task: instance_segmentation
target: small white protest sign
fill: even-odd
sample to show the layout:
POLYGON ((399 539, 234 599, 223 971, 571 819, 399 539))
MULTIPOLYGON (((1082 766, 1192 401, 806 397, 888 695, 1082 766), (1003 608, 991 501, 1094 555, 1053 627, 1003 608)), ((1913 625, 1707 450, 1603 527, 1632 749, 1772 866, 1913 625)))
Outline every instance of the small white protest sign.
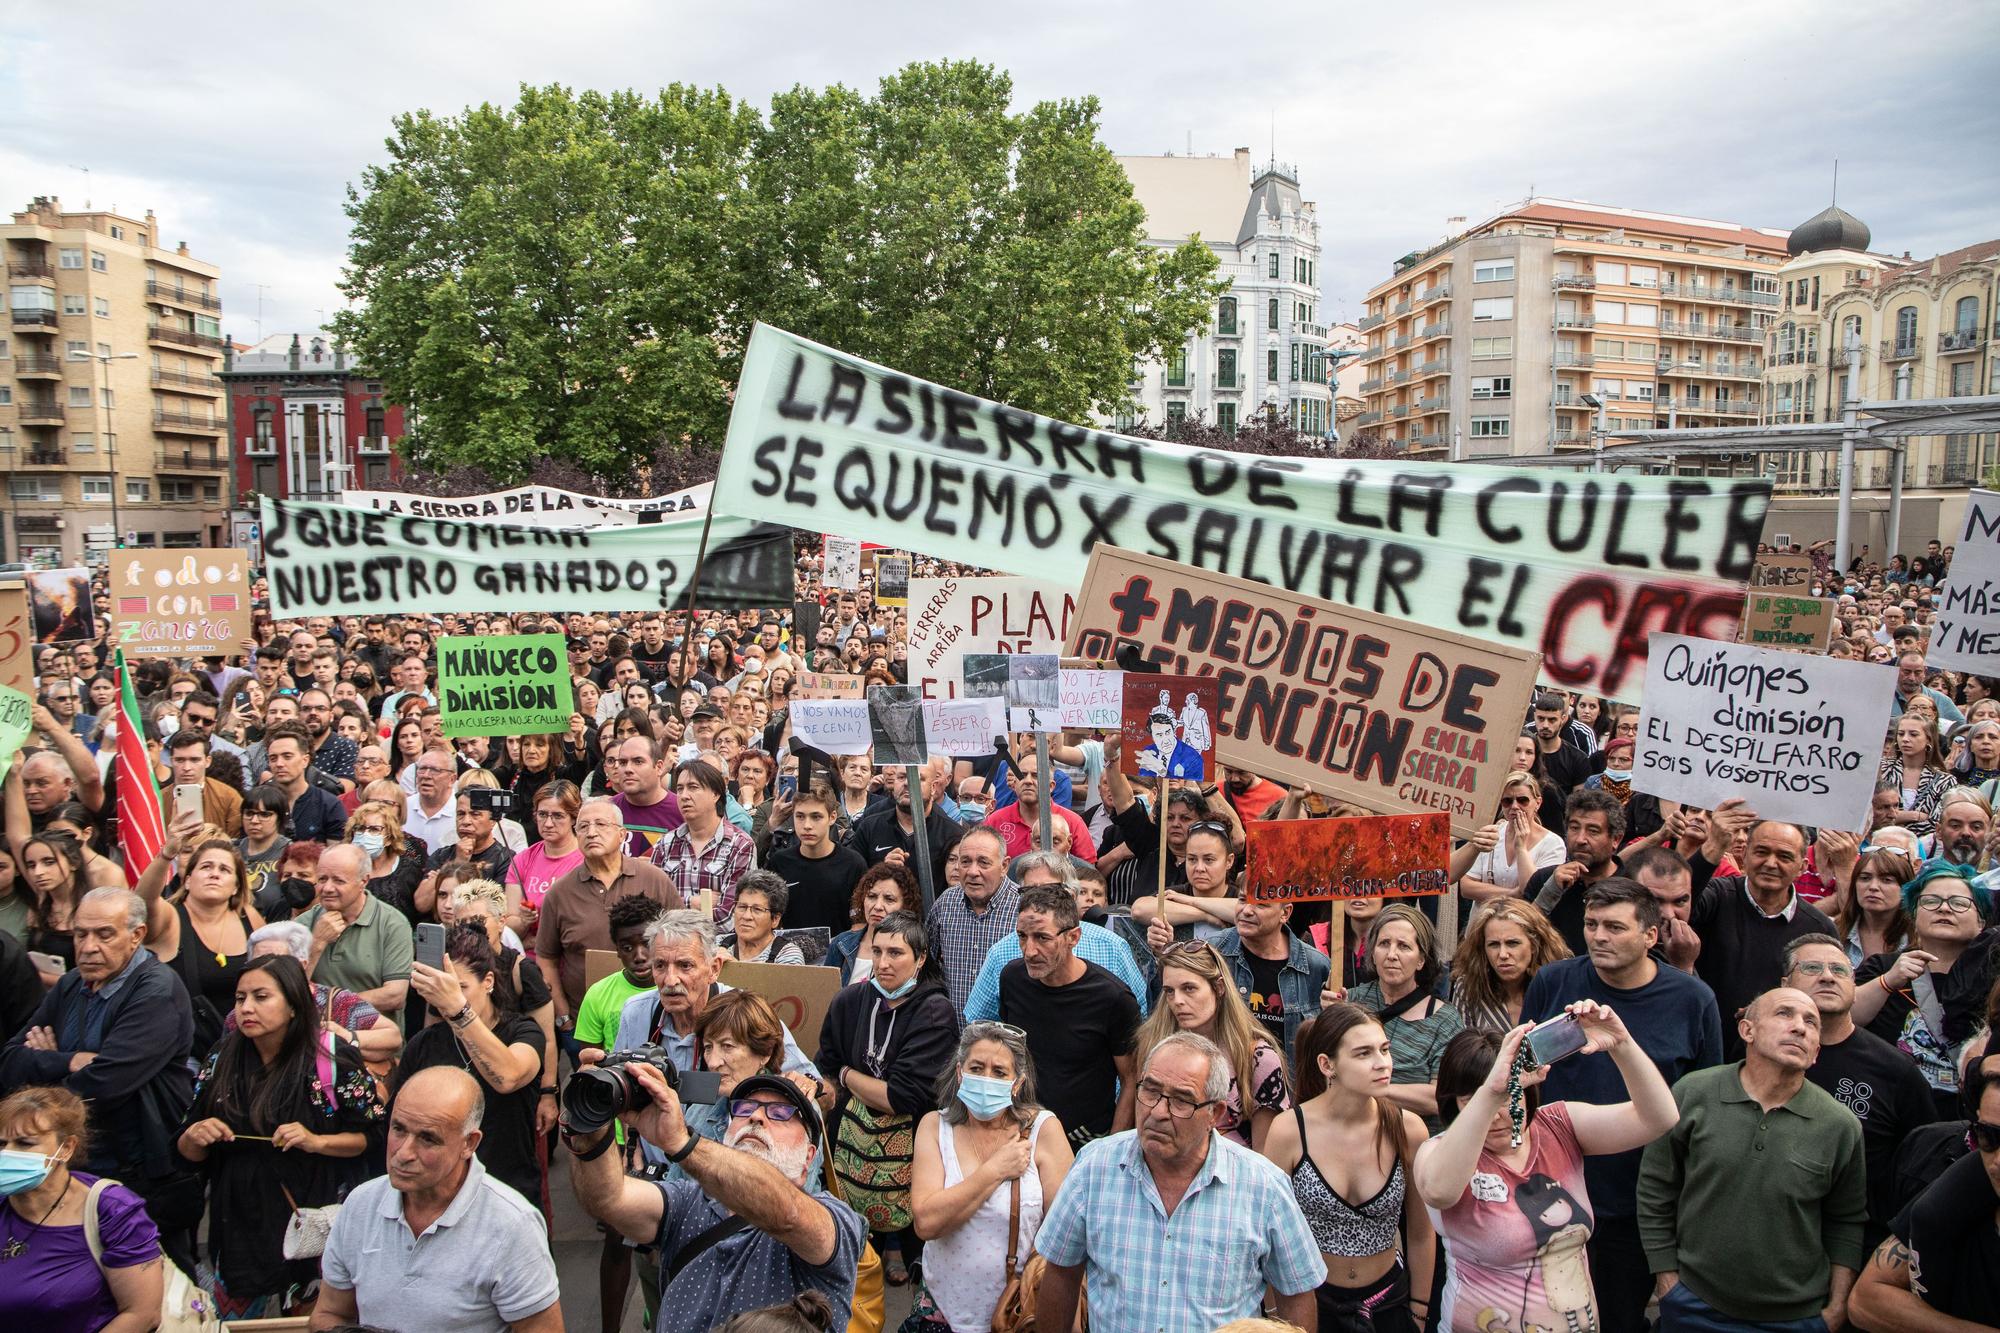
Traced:
POLYGON ((1974 488, 1968 498, 1965 516, 1931 626, 1926 666, 1986 676, 2000 675, 2000 493, 1974 488))
POLYGON ((1123 671, 1064 667, 1060 672, 1060 722, 1065 729, 1117 730, 1120 726, 1123 691, 1123 671))
POLYGON ((1007 733, 1006 709, 1002 698, 984 698, 923 700, 923 710, 926 742, 930 752, 957 757, 975 758, 992 755, 996 737, 1007 733))
POLYGON ((871 744, 869 707, 866 699, 793 699, 789 703, 793 737, 833 755, 853 755, 867 752, 871 744))

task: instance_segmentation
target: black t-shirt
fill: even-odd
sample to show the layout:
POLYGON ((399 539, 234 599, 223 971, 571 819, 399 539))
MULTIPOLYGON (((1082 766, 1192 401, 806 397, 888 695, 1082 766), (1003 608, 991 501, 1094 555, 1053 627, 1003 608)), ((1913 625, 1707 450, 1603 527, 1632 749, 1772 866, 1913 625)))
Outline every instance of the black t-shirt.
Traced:
POLYGON ((1540 755, 1544 770, 1558 791, 1565 796, 1591 776, 1591 758, 1582 751, 1565 741, 1552 753, 1544 751, 1540 755))
POLYGON ((851 928, 850 912, 854 887, 869 865, 860 854, 847 845, 834 844, 832 854, 815 860, 804 855, 795 842, 772 849, 764 867, 785 879, 791 894, 783 922, 786 929, 825 926, 835 937, 851 928))
POLYGON ((2000 1235, 1993 1222, 2000 1200, 1977 1152, 1954 1163, 1931 1186, 1896 1217, 1891 1230, 1912 1250, 1912 1286, 1930 1309, 1976 1323, 1990 1323, 2000 1309, 2000 1235))
POLYGON ((1915 1128, 1932 1123, 1936 1117, 1929 1087, 1908 1055, 1866 1029, 1858 1028, 1839 1044, 1822 1044, 1818 1058, 1806 1077, 1846 1107, 1861 1122, 1868 1188, 1868 1227, 1864 1236, 1869 1251, 1881 1241, 1894 1214, 1893 1165, 1897 1148, 1915 1128))
POLYGON ((1251 989, 1246 998, 1252 1017, 1261 1024, 1277 1049, 1288 1054, 1285 1042, 1285 1010, 1280 988, 1280 976, 1287 959, 1265 959, 1254 954, 1245 946, 1241 956, 1251 972, 1251 989))
MULTIPOLYGON (((396 1088, 420 1070, 438 1066, 449 1066, 467 1070, 480 1084, 487 1103, 477 1155, 489 1173, 537 1204, 540 1197, 540 1175, 535 1147, 534 1121, 541 1079, 540 1073, 515 1092, 501 1094, 488 1083, 450 1025, 441 1021, 425 1027, 408 1041, 396 1072, 396 1088)), ((541 1029, 522 1013, 498 1013, 494 1031, 504 1045, 527 1045, 535 1051, 538 1063, 544 1048, 541 1029)))
POLYGON ((1110 1133, 1117 1105, 1117 1077, 1114 1060, 1133 1051, 1140 1014, 1132 992, 1108 970, 1086 961, 1083 975, 1067 986, 1051 987, 1029 977, 1024 961, 1017 959, 1003 967, 999 982, 999 1018, 1025 1031, 1035 1069, 1037 1090, 1043 1105, 1055 1113, 1074 1145, 1110 1133))

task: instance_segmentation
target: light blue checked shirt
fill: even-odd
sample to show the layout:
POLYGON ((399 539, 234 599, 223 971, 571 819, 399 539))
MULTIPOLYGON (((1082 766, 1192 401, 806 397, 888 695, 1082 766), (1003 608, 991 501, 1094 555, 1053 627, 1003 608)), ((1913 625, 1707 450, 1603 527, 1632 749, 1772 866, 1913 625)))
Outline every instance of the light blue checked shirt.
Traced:
POLYGON ((1090 1142, 1081 1152, 1038 1231, 1034 1246, 1050 1263, 1065 1267, 1086 1266, 1092 1326, 1132 1333, 1206 1333, 1231 1320, 1258 1317, 1266 1284, 1285 1296, 1315 1289, 1326 1277, 1324 1261, 1285 1175, 1266 1159, 1211 1132, 1208 1157, 1169 1218, 1133 1130, 1090 1142))
MULTIPOLYGON (((1142 1016, 1150 1007, 1146 983, 1135 964, 1131 950, 1121 938, 1106 928, 1087 922, 1080 922, 1080 936, 1075 952, 1076 956, 1110 971, 1133 992, 1142 1016)), ((963 1009, 962 1017, 965 1022, 996 1020, 1000 1017, 998 984, 1001 971, 1007 964, 1022 957, 1017 933, 1009 933, 991 946, 963 1009)))

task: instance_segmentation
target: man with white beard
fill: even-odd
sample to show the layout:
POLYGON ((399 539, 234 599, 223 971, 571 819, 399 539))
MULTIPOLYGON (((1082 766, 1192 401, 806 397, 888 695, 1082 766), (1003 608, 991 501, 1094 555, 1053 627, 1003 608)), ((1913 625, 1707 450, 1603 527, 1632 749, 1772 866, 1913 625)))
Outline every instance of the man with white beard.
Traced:
POLYGON ((611 1147, 611 1127, 565 1138, 574 1155, 572 1178, 579 1201, 590 1215, 636 1243, 658 1245, 662 1296, 656 1328, 666 1333, 699 1333, 741 1312, 789 1302, 804 1289, 821 1292, 833 1309, 833 1328, 846 1328, 866 1229, 860 1215, 827 1192, 806 1192, 807 1173, 824 1146, 821 1120, 809 1096, 785 1079, 760 1075, 739 1081, 728 1098, 729 1126, 720 1144, 688 1129, 679 1097, 656 1068, 636 1063, 625 1067, 645 1101, 618 1119, 684 1169, 688 1178, 654 1182, 625 1175, 611 1147))

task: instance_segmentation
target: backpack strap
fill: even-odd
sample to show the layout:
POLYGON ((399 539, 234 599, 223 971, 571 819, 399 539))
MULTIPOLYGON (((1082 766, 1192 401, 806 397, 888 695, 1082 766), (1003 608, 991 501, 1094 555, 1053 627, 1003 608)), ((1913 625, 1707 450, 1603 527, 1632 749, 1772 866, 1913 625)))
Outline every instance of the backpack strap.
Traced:
POLYGON ((109 1178, 100 1178, 90 1186, 85 1202, 83 1221, 85 1238, 94 1263, 102 1272, 104 1251, 101 1237, 99 1211, 99 1200, 102 1193, 119 1182, 109 1178))
POLYGON ((661 1290, 665 1291, 682 1271, 696 1259, 720 1242, 742 1230, 749 1224, 739 1215, 732 1215, 717 1222, 680 1247, 662 1275, 661 1290))

